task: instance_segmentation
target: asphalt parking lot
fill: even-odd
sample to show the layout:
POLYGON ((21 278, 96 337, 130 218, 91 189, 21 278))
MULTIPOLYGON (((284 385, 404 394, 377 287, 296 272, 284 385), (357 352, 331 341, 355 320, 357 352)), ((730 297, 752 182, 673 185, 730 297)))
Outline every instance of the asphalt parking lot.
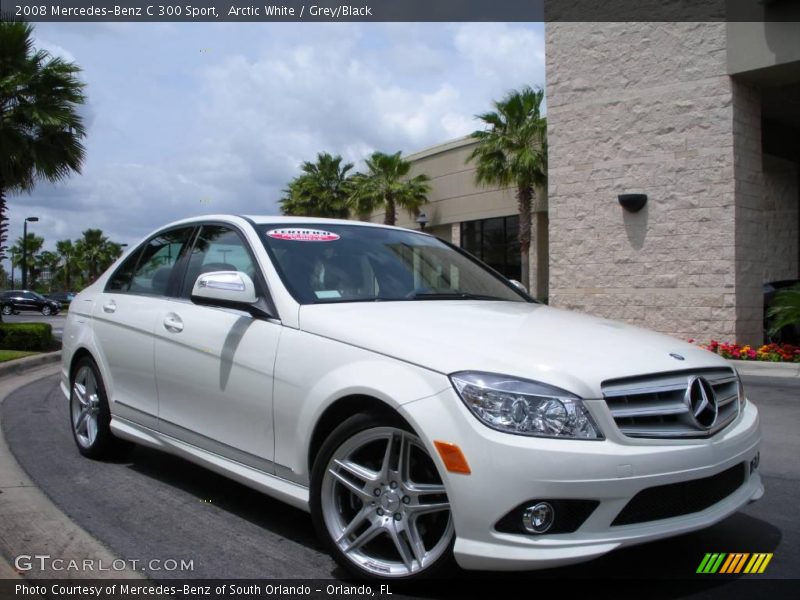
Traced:
MULTIPOLYGON (((58 380, 53 375, 13 392, 0 407, 5 438, 17 459, 37 485, 74 521, 109 547, 117 556, 129 559, 193 560, 192 572, 144 572, 149 576, 161 578, 340 578, 346 575, 321 548, 307 514, 182 460, 140 447, 119 462, 96 462, 81 458, 69 432, 67 405, 58 388, 58 380)), ((797 516, 797 499, 800 495, 800 437, 795 430, 800 422, 800 383, 797 379, 753 377, 745 379, 749 395, 760 407, 764 434, 760 469, 767 489, 764 499, 706 530, 619 551, 586 564, 539 572, 504 574, 455 572, 454 577, 474 579, 501 576, 508 581, 533 581, 543 578, 573 579, 630 577, 666 580, 704 577, 694 574, 705 552, 774 552, 774 557, 764 575, 749 577, 800 578, 800 520, 797 516)), ((702 597, 727 597, 727 588, 734 579, 714 577, 714 583, 702 592, 702 597)))

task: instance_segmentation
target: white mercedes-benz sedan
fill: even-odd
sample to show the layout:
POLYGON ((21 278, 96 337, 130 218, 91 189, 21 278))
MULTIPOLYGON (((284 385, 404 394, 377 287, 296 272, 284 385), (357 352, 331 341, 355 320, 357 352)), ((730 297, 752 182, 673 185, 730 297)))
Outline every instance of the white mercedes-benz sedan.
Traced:
POLYGON ((759 472, 759 418, 735 370, 718 355, 669 337, 611 321, 551 308, 534 301, 519 287, 459 249, 425 233, 358 222, 306 218, 215 215, 174 222, 150 235, 72 301, 63 337, 62 389, 70 404, 71 427, 80 453, 91 458, 105 458, 132 442, 171 452, 310 512, 317 531, 335 558, 357 575, 401 579, 433 574, 453 559, 465 569, 538 569, 588 560, 618 548, 705 528, 764 495, 759 472))

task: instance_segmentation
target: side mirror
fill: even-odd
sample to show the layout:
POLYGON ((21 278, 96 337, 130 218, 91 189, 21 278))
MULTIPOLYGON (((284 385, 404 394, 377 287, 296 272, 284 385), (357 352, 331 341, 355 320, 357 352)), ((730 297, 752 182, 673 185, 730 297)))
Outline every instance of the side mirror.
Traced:
POLYGON ((511 278, 510 283, 523 292, 527 294, 529 292, 528 291, 524 285, 520 282, 516 280, 512 279, 511 278))
POLYGON ((253 281, 246 273, 235 271, 217 271, 200 275, 195 282, 191 295, 191 300, 198 304, 236 308, 247 310, 258 300, 253 281))

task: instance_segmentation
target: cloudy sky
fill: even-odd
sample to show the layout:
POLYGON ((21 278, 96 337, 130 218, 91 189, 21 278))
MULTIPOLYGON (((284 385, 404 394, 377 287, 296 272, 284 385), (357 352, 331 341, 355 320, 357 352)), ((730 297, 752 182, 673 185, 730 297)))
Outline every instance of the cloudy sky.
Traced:
POLYGON ((20 236, 24 216, 41 217, 30 229, 46 238, 49 248, 59 239, 76 238, 87 227, 100 227, 115 241, 132 244, 152 229, 177 218, 212 212, 276 214, 281 191, 305 160, 313 160, 318 151, 337 153, 360 166, 365 155, 375 150, 409 153, 472 132, 478 125, 473 116, 489 108, 491 100, 522 84, 544 85, 543 24, 392 24, 144 23, 84 24, 37 24, 37 46, 76 62, 83 68, 89 102, 83 111, 88 125, 87 158, 83 173, 55 186, 40 184, 32 195, 12 196, 9 202, 10 242, 20 236))

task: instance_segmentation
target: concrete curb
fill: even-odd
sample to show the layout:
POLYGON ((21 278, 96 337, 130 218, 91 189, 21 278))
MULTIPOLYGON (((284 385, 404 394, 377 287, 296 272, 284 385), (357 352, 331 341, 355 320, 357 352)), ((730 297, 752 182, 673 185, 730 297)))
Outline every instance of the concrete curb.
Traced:
POLYGON ((740 374, 751 376, 800 378, 800 363, 778 363, 763 361, 745 361, 728 359, 732 366, 734 366, 740 374))
MULTIPOLYGON (((80 565, 84 559, 93 560, 95 564, 111 565, 118 557, 61 511, 28 476, 16 460, 5 441, 0 427, 0 546, 0 578, 14 578, 17 572, 12 566, 15 556, 26 555, 48 555, 53 558, 64 559, 64 564, 73 559, 80 565)), ((61 366, 53 363, 60 358, 60 351, 30 358, 40 358, 39 364, 28 362, 21 372, 11 371, 10 375, 0 379, 0 404, 15 390, 39 379, 57 374, 61 366)), ((34 560, 32 569, 21 574, 23 578, 48 579, 72 579, 117 578, 144 579, 144 574, 129 569, 105 571, 95 570, 77 572, 53 569, 51 562, 43 569, 34 560)))
POLYGON ((60 362, 61 358, 61 351, 56 351, 22 358, 0 363, 0 377, 4 377, 10 375, 16 375, 51 363, 60 362))

